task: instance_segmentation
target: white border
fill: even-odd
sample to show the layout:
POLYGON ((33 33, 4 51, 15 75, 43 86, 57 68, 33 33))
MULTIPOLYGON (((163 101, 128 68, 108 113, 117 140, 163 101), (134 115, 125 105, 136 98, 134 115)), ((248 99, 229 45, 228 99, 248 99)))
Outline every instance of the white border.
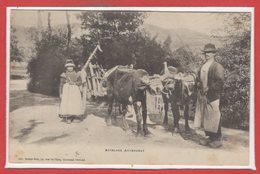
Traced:
POLYGON ((255 124, 254 120, 255 114, 255 97, 254 88, 255 82, 254 77, 255 73, 254 68, 254 16, 254 7, 7 7, 6 29, 7 33, 6 38, 6 53, 7 57, 6 62, 6 124, 6 168, 64 168, 68 169, 69 168, 78 169, 82 168, 87 169, 128 169, 247 169, 256 170, 255 161, 255 124), (10 62, 10 20, 11 10, 61 10, 80 11, 84 10, 99 11, 143 11, 150 12, 154 11, 161 12, 250 12, 252 16, 251 19, 251 46, 250 79, 250 138, 249 147, 250 149, 249 166, 218 166, 182 165, 116 165, 102 165, 62 164, 32 164, 28 163, 24 164, 14 163, 9 163, 9 122, 9 94, 10 90, 9 86, 10 62))
POLYGON ((249 157, 250 162, 249 162, 255 171, 256 170, 255 159, 255 88, 254 90, 255 84, 255 66, 254 62, 255 56, 254 57, 255 41, 254 29, 255 23, 254 25, 255 20, 254 9, 250 9, 252 10, 251 23, 251 52, 250 61, 251 59, 250 66, 250 131, 250 136, 249 138, 250 142, 249 146, 250 150, 250 159, 249 157))
POLYGON ((8 166, 9 162, 9 127, 9 118, 10 110, 9 112, 10 106, 9 108, 10 102, 9 103, 10 86, 9 88, 10 84, 10 49, 10 20, 11 8, 7 8, 6 23, 6 153, 5 151, 6 159, 6 167, 8 166))

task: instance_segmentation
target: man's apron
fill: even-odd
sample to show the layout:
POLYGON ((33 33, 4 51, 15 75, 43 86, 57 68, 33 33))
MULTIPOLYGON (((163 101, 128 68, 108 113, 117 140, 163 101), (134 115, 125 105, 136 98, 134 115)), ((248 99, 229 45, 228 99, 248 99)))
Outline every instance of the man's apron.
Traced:
MULTIPOLYGON (((195 128, 199 128, 201 127, 205 129, 203 130, 210 132, 217 133, 220 121, 220 116, 221 116, 219 108, 219 99, 215 100, 216 101, 209 102, 206 96, 201 94, 199 90, 197 100, 195 115, 194 126, 195 128)), ((208 72, 209 68, 213 62, 215 60, 209 60, 202 66, 201 70, 200 77, 203 87, 203 88, 207 88, 208 84, 208 72)))

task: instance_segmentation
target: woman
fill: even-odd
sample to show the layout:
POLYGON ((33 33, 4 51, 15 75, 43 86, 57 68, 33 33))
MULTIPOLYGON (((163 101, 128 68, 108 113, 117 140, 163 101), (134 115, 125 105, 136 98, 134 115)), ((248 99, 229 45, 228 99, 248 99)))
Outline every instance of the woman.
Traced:
POLYGON ((75 69, 75 65, 72 60, 67 60, 65 66, 66 68, 66 72, 62 73, 60 77, 61 77, 60 84, 60 95, 61 101, 60 108, 60 112, 59 116, 67 123, 71 123, 76 118, 82 118, 83 114, 82 105, 82 98, 80 90, 80 87, 82 83, 79 73, 76 73, 75 69))

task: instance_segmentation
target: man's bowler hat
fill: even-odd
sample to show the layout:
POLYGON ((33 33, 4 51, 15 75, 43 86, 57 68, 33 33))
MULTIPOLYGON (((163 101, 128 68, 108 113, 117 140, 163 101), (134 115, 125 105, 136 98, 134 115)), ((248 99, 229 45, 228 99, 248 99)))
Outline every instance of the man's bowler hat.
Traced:
POLYGON ((200 50, 204 53, 216 53, 217 52, 216 48, 214 44, 209 43, 205 45, 203 50, 200 50))

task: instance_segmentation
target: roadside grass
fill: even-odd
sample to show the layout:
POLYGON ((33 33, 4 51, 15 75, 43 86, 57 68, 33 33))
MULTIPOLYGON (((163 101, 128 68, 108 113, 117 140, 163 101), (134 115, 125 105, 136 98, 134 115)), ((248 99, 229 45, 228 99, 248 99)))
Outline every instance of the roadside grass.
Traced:
POLYGON ((46 105, 55 105, 59 104, 59 98, 52 97, 40 94, 33 93, 29 92, 26 90, 19 90, 15 91, 10 91, 10 103, 9 107, 10 111, 11 112, 19 108, 23 107, 36 106, 41 105, 39 106, 46 105))

